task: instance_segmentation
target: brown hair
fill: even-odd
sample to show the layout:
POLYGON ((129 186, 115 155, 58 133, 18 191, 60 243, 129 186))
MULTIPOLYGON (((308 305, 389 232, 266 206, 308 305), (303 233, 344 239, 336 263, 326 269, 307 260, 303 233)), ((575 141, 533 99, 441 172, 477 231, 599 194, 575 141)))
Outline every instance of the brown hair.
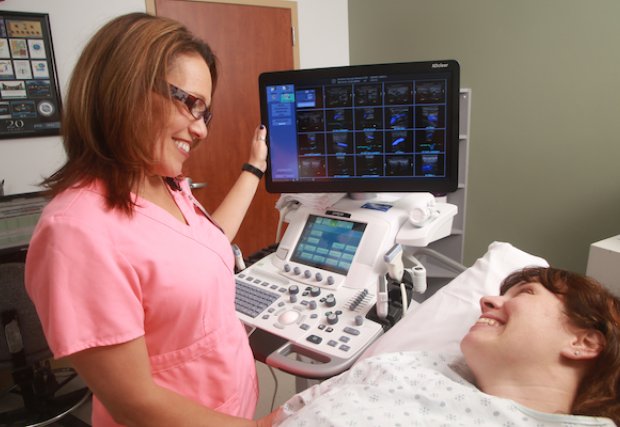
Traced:
POLYGON ((511 274, 504 281, 501 287, 502 295, 512 286, 525 282, 541 283, 546 289, 561 296, 564 303, 565 313, 573 324, 580 328, 599 331, 605 338, 604 348, 592 364, 581 383, 572 408, 572 414, 610 417, 616 424, 620 424, 620 301, 599 283, 593 279, 579 274, 553 268, 531 267, 511 274))
POLYGON ((166 77, 179 55, 198 54, 204 59, 210 70, 214 91, 217 80, 216 58, 208 45, 188 31, 182 24, 170 19, 139 13, 132 13, 115 18, 103 26, 86 45, 74 69, 68 89, 63 116, 62 131, 67 160, 64 166, 42 182, 54 195, 70 187, 87 185, 96 180, 101 180, 105 186, 108 207, 120 209, 130 215, 135 207, 130 192, 154 163, 153 147, 165 124, 161 118, 171 106, 166 77))

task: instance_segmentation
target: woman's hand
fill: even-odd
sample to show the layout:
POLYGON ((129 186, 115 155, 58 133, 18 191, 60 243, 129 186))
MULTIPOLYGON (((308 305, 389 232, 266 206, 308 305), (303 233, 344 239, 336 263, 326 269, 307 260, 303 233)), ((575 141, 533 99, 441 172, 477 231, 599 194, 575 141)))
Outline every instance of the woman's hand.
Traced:
POLYGON ((267 167, 267 155, 268 151, 266 143, 266 135, 267 131, 265 125, 261 125, 256 128, 252 142, 251 147, 250 157, 248 163, 264 172, 267 167))
POLYGON ((275 421, 281 421, 282 417, 282 408, 279 408, 262 418, 258 420, 257 419, 256 426, 259 427, 271 427, 275 421))

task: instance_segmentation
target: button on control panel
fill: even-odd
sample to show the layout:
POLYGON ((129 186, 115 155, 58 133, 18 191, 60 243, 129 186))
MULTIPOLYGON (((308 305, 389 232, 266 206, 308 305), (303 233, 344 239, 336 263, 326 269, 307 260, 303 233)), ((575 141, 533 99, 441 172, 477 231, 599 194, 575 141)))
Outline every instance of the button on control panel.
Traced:
POLYGON ((334 273, 327 272, 323 270, 311 268, 311 267, 299 265, 295 265, 291 263, 285 263, 282 268, 281 274, 293 280, 301 282, 310 285, 335 288, 342 284, 344 281, 344 276, 334 273))

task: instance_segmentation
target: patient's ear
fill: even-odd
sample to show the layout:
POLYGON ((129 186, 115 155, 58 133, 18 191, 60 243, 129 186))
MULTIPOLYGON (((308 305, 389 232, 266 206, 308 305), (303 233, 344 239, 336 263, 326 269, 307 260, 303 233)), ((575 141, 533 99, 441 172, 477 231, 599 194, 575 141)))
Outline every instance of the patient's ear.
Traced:
POLYGON ((565 357, 572 360, 583 360, 596 358, 602 351, 605 345, 605 338, 601 332, 597 330, 590 329, 588 330, 581 330, 576 332, 574 338, 566 347, 562 349, 561 354, 565 357))

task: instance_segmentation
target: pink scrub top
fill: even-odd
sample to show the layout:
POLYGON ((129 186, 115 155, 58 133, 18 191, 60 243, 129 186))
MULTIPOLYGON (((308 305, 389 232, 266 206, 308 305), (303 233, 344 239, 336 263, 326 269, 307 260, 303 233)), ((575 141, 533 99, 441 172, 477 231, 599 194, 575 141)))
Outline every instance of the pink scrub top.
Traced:
MULTIPOLYGON (((153 378, 160 385, 221 412, 247 418, 253 418, 258 393, 255 366, 245 329, 236 316, 234 301, 235 287, 233 270, 234 258, 227 237, 196 208, 188 186, 184 182, 181 191, 170 191, 189 224, 184 224, 161 208, 143 199, 139 199, 132 217, 106 207, 101 184, 96 183, 84 188, 67 190, 54 198, 46 207, 35 230, 27 256, 26 271, 26 287, 37 309, 48 343, 57 359, 89 348, 119 344, 144 336, 149 356, 153 378)), ((93 426, 118 426, 95 396, 93 403, 93 426)))

